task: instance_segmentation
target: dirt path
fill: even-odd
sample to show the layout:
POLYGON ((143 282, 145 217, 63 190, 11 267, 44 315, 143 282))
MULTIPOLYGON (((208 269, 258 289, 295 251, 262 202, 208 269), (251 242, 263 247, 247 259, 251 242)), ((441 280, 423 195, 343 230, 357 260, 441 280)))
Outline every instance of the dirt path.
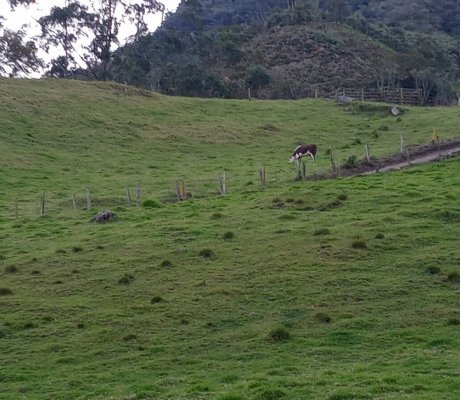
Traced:
POLYGON ((313 180, 322 179, 332 179, 341 176, 351 176, 368 175, 376 173, 402 169, 410 166, 432 162, 460 155, 460 138, 440 143, 439 146, 435 144, 408 147, 408 153, 404 154, 399 154, 381 159, 373 159, 369 162, 366 160, 362 161, 359 165, 353 168, 343 168, 338 172, 316 175, 310 178, 313 180))

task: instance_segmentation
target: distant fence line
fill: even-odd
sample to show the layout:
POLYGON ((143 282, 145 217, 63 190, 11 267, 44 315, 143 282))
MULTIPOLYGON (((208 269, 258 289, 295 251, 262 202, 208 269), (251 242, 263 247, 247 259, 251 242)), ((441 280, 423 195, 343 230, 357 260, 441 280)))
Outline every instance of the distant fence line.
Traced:
MULTIPOLYGON (((181 178, 159 190, 144 189, 139 182, 131 193, 129 186, 119 190, 105 190, 102 196, 99 190, 94 193, 88 188, 80 191, 79 196, 74 192, 69 192, 66 196, 60 191, 56 193, 44 191, 34 194, 28 194, 26 199, 17 196, 10 204, 0 205, 0 217, 17 220, 23 217, 44 216, 53 211, 70 210, 91 210, 96 211, 97 208, 122 207, 157 207, 169 203, 184 201, 195 198, 207 198, 227 195, 227 193, 248 193, 257 191, 267 186, 267 173, 265 167, 261 167, 253 176, 254 180, 243 183, 233 184, 231 179, 228 183, 228 175, 225 170, 216 176, 215 180, 207 179, 181 178)), ((341 177, 345 169, 357 167, 359 163, 355 155, 351 156, 341 166, 335 158, 335 152, 330 145, 326 153, 331 165, 331 172, 317 175, 315 164, 313 175, 307 176, 307 166, 302 162, 297 162, 294 180, 299 181, 329 177, 341 177)), ((405 160, 409 167, 411 164, 411 146, 406 144, 404 136, 402 133, 397 143, 401 160, 405 160)), ((431 145, 438 150, 440 160, 441 158, 441 142, 439 136, 433 128, 431 140, 431 145)), ((368 144, 363 144, 363 161, 367 161, 369 167, 374 166, 371 154, 371 150, 368 144)), ((272 176, 276 182, 281 176, 274 171, 272 176)), ((311 163, 309 168, 313 170, 311 163)))
MULTIPOLYGON (((350 97, 354 100, 361 101, 385 102, 394 104, 405 105, 427 105, 432 106, 436 105, 434 100, 431 96, 427 99, 423 97, 423 91, 420 89, 398 88, 365 88, 357 89, 339 88, 332 92, 312 87, 311 88, 297 89, 295 95, 291 95, 291 98, 319 98, 333 100, 337 100, 339 96, 344 95, 350 97)), ((241 98, 268 99, 281 99, 286 97, 274 95, 262 89, 257 91, 247 91, 247 96, 242 92, 237 96, 241 98)), ((460 100, 456 100, 452 99, 451 104, 460 104, 460 100)))

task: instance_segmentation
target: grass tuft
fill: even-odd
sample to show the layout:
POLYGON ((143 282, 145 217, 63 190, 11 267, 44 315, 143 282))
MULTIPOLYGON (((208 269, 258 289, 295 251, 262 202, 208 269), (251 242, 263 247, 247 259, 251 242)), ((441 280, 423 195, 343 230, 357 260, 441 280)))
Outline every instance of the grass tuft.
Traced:
POLYGON ((16 273, 18 272, 18 268, 16 266, 13 265, 5 267, 4 272, 7 274, 16 273))
POLYGON ((143 200, 142 206, 145 208, 160 208, 164 205, 158 201, 153 199, 148 199, 144 201, 143 200))
POLYGON ((327 314, 323 312, 320 312, 315 315, 315 319, 320 322, 325 323, 329 323, 332 321, 331 317, 327 314))
POLYGON ((450 272, 447 277, 448 281, 454 283, 460 283, 460 273, 456 272, 450 272))
POLYGON ((232 231, 228 231, 224 233, 222 237, 223 237, 224 240, 229 240, 235 237, 234 233, 232 231))
POLYGON ((439 274, 440 272, 440 268, 436 266, 431 266, 427 267, 425 271, 430 274, 434 275, 435 274, 439 274))
POLYGON ((204 249, 199 252, 199 256, 203 258, 212 258, 214 256, 214 252, 210 249, 206 248, 207 249, 204 249))
POLYGON ((283 391, 279 389, 267 389, 260 393, 259 399, 262 400, 277 400, 282 399, 286 397, 286 393, 283 391))
POLYGON ((375 239, 376 239, 380 240, 385 238, 385 235, 382 233, 378 233, 375 235, 375 239))
POLYGON ((126 342, 129 341, 135 341, 137 338, 137 336, 133 334, 129 334, 125 336, 121 339, 126 342))
POLYGON ((278 326, 271 330, 268 335, 268 339, 274 342, 281 342, 286 341, 290 339, 290 334, 286 327, 282 326, 278 326))
POLYGON ((153 304, 159 303, 163 301, 163 298, 160 296, 155 296, 151 299, 150 303, 153 304))
POLYGON ((222 219, 225 216, 221 213, 215 213, 211 215, 211 219, 214 220, 222 219))
POLYGON ((124 285, 128 285, 134 280, 134 276, 131 274, 125 273, 125 275, 118 280, 118 283, 124 285))
POLYGON ((329 229, 327 228, 318 228, 320 229, 316 229, 313 234, 315 236, 320 236, 329 235, 330 233, 329 229))
POLYGON ((343 201, 347 200, 348 198, 347 194, 343 193, 342 193, 338 195, 337 198, 338 200, 343 201))
POLYGON ((173 266, 173 263, 169 260, 165 259, 167 260, 163 260, 160 264, 160 267, 168 268, 173 266))
POLYGON ((14 293, 8 288, 2 287, 1 287, 0 288, 0 296, 10 295, 14 293))
POLYGON ((367 244, 363 241, 354 241, 351 246, 354 249, 367 249, 367 244))
POLYGON ((72 250, 75 253, 82 252, 83 250, 84 249, 80 246, 74 246, 73 245, 72 250))
POLYGON ((447 324, 451 326, 459 326, 460 324, 460 319, 456 318, 450 318, 449 320, 448 318, 447 324))

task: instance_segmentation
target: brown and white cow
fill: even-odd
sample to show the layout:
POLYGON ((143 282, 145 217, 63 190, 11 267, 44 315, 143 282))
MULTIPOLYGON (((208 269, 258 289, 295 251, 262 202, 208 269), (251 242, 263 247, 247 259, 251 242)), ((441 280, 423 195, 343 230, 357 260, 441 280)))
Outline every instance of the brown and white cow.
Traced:
POLYGON ((293 152, 289 158, 289 162, 298 161, 300 162, 301 158, 308 155, 312 158, 313 162, 316 162, 317 146, 314 144, 302 144, 295 148, 293 152))

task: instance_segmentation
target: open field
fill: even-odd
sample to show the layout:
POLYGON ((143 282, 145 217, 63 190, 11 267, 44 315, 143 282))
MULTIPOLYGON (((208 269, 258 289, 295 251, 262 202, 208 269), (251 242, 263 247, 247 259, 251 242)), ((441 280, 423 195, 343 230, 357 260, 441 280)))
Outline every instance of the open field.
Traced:
POLYGON ((222 400, 329 399, 456 399, 460 397, 460 251, 457 240, 460 233, 460 163, 458 158, 397 172, 325 181, 293 182, 294 172, 286 157, 299 141, 315 142, 319 146, 318 172, 331 167, 325 151, 331 145, 339 162, 351 155, 363 156, 363 144, 368 142, 375 157, 398 152, 400 132, 410 144, 428 143, 435 127, 442 139, 457 137, 458 108, 407 108, 399 119, 386 114, 381 105, 365 104, 346 111, 332 103, 312 100, 272 102, 208 100, 142 96, 130 87, 125 97, 122 87, 109 84, 56 81, 0 81, 0 228, 0 399, 217 399, 222 400), (117 222, 101 225, 87 222, 100 208, 70 210, 70 195, 89 186, 97 200, 117 213, 117 222), (123 189, 141 182, 146 207, 127 207, 123 189), (173 202, 175 179, 184 178, 195 196, 187 202, 173 202), (217 196, 217 175, 225 169, 229 177, 229 195, 217 196), (45 190, 50 203, 46 216, 38 217, 38 196, 45 190), (267 168, 267 187, 259 187, 258 168, 267 168), (14 198, 21 199, 20 219, 14 220, 14 198))

